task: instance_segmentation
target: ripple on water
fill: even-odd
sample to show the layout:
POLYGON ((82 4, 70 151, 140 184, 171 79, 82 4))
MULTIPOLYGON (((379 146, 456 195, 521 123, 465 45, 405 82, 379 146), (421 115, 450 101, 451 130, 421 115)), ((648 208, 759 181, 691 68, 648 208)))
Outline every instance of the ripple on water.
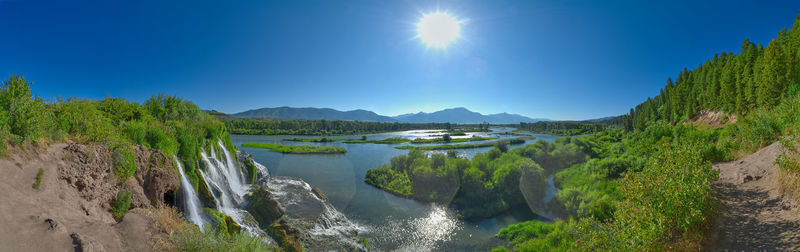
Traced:
POLYGON ((427 215, 423 217, 414 217, 402 220, 390 220, 385 227, 374 227, 366 232, 374 232, 379 244, 384 244, 390 243, 399 245, 397 250, 404 251, 431 251, 437 249, 437 245, 451 240, 455 233, 463 228, 461 223, 452 212, 443 206, 432 204, 427 215))

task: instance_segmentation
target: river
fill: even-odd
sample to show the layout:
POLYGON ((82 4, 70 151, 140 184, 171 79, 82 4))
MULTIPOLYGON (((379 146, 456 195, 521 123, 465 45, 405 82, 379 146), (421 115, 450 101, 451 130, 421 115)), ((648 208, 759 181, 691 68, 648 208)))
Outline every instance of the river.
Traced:
MULTIPOLYGON (((348 144, 339 142, 323 143, 283 141, 288 138, 313 138, 313 136, 265 136, 235 135, 230 137, 234 145, 251 154, 255 160, 268 168, 270 175, 297 177, 322 190, 328 197, 331 204, 362 229, 360 236, 365 237, 372 249, 387 250, 421 251, 440 250, 450 251, 477 250, 487 250, 506 243, 495 236, 498 230, 511 224, 537 218, 529 209, 515 209, 495 218, 473 221, 459 220, 447 206, 419 202, 392 195, 363 182, 367 170, 376 168, 389 162, 392 157, 408 153, 408 150, 400 150, 392 147, 406 144, 348 144), (262 149, 240 147, 246 142, 290 144, 331 145, 347 148, 347 154, 328 155, 311 155, 283 154, 262 149)), ((393 137, 416 138, 420 137, 428 138, 436 132, 415 130, 367 135, 368 139, 375 140, 393 137)), ((487 136, 498 136, 502 139, 515 138, 520 136, 498 135, 493 133, 510 132, 511 128, 492 128, 492 132, 468 133, 467 138, 472 135, 487 136)), ((478 153, 487 152, 491 147, 458 150, 460 156, 471 158, 478 153)), ((538 140, 553 141, 559 137, 550 135, 530 134, 538 138, 525 143, 529 144, 538 140)), ((337 136, 332 138, 347 138, 360 139, 361 135, 356 136, 337 136)), ((510 149, 524 145, 511 145, 510 149)), ((484 141, 467 143, 480 143, 484 141)))

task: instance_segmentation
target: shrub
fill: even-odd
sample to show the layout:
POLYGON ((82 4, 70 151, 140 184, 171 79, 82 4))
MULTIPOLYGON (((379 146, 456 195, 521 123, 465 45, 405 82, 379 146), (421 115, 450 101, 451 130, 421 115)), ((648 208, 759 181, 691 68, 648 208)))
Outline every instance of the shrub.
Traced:
POLYGON ((178 154, 178 142, 168 134, 164 128, 154 123, 153 124, 148 125, 146 137, 148 143, 150 147, 160 150, 168 155, 178 154))
MULTIPOLYGON (((511 225, 497 232, 499 237, 509 239, 515 246, 515 251, 562 251, 575 250, 570 248, 574 246, 575 236, 574 225, 563 221, 558 221, 551 223, 546 223, 534 220, 511 225)), ((502 251, 509 251, 507 250, 499 250, 502 251)))
POLYGON ((582 232, 590 235, 582 244, 587 249, 656 250, 660 250, 667 244, 688 234, 699 232, 699 228, 710 219, 713 209, 713 203, 711 183, 717 179, 717 171, 712 170, 710 162, 704 160, 695 146, 687 145, 672 147, 665 145, 655 157, 649 159, 645 169, 638 173, 628 173, 623 180, 620 189, 623 199, 614 215, 614 220, 607 225, 593 223, 594 220, 585 219, 581 226, 582 232))
POLYGON ((46 107, 41 98, 34 98, 30 92, 30 82, 26 82, 23 76, 19 75, 12 75, 8 80, 3 82, 3 86, 0 89, 0 109, 7 113, 3 116, 7 121, 8 130, 10 134, 15 135, 19 138, 16 142, 30 141, 37 145, 39 139, 54 131, 55 127, 53 113, 46 107))
POLYGON ((132 193, 122 188, 118 193, 112 209, 112 214, 116 221, 120 221, 125 214, 127 213, 130 208, 131 197, 132 193))
POLYGON ((141 119, 146 113, 140 105, 136 103, 126 101, 122 98, 116 98, 108 97, 96 103, 97 108, 105 114, 105 117, 109 118, 115 125, 119 125, 121 122, 137 120, 141 119))
POLYGON ((122 126, 123 133, 132 143, 148 147, 151 147, 149 142, 147 138, 148 132, 148 128, 147 124, 143 122, 138 120, 133 121, 125 122, 122 126))
POLYGON ((120 181, 125 181, 133 175, 134 175, 137 169, 137 166, 134 160, 136 155, 135 151, 134 151, 130 145, 126 144, 121 144, 113 148, 112 160, 113 164, 113 168, 116 175, 120 181))
POLYGON ((33 189, 39 189, 41 185, 43 175, 43 171, 44 172, 42 168, 40 168, 37 173, 34 184, 32 185, 33 189))
POLYGON ((55 113, 58 119, 60 129, 65 132, 80 137, 82 140, 96 142, 104 142, 111 138, 117 138, 118 130, 112 125, 110 120, 100 111, 96 107, 93 101, 73 99, 62 101, 55 105, 55 113))

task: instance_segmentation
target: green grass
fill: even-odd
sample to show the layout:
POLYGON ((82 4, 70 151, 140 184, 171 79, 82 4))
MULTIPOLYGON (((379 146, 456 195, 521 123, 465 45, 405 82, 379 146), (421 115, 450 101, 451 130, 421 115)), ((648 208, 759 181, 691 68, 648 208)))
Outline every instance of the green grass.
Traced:
POLYGON ((341 147, 329 146, 301 145, 287 145, 277 144, 255 143, 244 143, 241 147, 258 148, 267 149, 271 151, 284 153, 295 154, 333 154, 346 153, 346 149, 341 147))
POLYGON ((38 189, 40 188, 43 175, 43 171, 44 172, 42 168, 40 168, 37 173, 34 184, 32 185, 33 189, 38 189))
POLYGON ((218 230, 211 229, 201 230, 196 225, 185 225, 184 228, 176 232, 171 236, 171 240, 174 246, 176 251, 275 251, 275 248, 270 246, 266 241, 259 237, 252 236, 246 232, 236 232, 232 234, 225 233, 218 230))
POLYGON ((131 198, 131 192, 130 192, 122 188, 118 193, 115 201, 113 207, 112 212, 113 216, 117 221, 121 220, 123 216, 127 213, 130 208, 131 198))

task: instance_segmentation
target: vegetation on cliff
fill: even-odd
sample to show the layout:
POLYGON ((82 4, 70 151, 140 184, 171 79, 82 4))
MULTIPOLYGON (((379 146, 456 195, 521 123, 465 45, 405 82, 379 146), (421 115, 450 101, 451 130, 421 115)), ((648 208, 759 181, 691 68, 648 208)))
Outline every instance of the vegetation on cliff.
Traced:
MULTIPOLYGON (((150 169, 149 164, 145 167, 138 166, 137 145, 160 151, 168 156, 176 156, 184 165, 187 176, 198 190, 201 184, 205 186, 198 170, 201 158, 200 153, 203 148, 219 150, 218 141, 222 141, 224 146, 235 156, 235 148, 230 142, 228 134, 223 123, 208 115, 192 103, 173 96, 161 95, 153 96, 141 104, 110 97, 99 100, 93 100, 72 98, 49 101, 33 96, 30 91, 30 84, 22 75, 12 75, 0 86, 0 157, 11 147, 23 149, 35 148, 57 141, 69 141, 104 145, 111 153, 111 171, 119 188, 124 188, 125 183, 141 169, 150 169)), ((266 243, 260 238, 248 238, 249 234, 238 235, 237 223, 213 210, 206 213, 215 220, 215 229, 203 231, 189 227, 183 229, 172 240, 180 250, 191 250, 195 248, 234 248, 246 243, 245 248, 267 247, 266 243)), ((119 221, 132 207, 131 191, 120 189, 111 204, 111 215, 119 221)), ((34 189, 41 185, 41 173, 33 184, 34 189)), ((206 189, 206 196, 210 198, 210 190, 206 189)))

